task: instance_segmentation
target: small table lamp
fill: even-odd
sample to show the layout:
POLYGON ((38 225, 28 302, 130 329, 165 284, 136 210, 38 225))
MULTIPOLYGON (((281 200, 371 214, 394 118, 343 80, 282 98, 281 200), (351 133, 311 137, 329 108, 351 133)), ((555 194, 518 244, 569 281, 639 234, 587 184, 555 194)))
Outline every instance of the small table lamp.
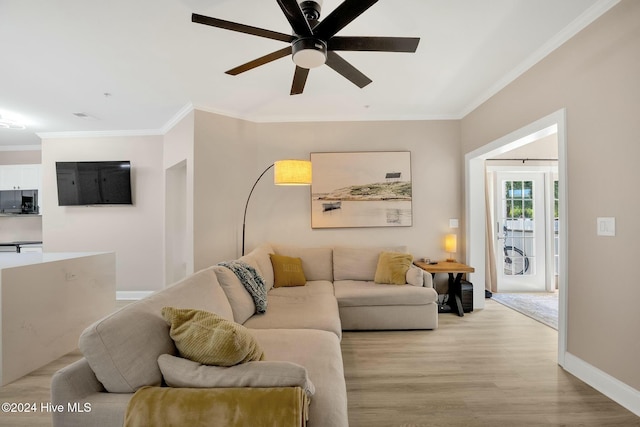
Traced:
POLYGON ((450 258, 446 259, 447 262, 455 262, 457 261, 453 258, 453 254, 457 252, 457 235, 455 234, 449 234, 445 236, 445 251, 450 253, 450 258))

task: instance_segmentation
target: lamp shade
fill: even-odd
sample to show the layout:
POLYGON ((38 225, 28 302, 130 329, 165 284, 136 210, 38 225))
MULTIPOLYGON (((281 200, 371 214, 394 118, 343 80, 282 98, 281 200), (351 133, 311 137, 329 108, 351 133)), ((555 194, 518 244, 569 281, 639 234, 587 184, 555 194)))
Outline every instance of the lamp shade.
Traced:
POLYGON ((445 236, 445 251, 451 253, 456 253, 457 251, 457 236, 454 234, 449 234, 445 236))
POLYGON ((279 185, 310 185, 312 181, 312 166, 310 161, 302 160, 281 160, 274 163, 274 184, 279 185))

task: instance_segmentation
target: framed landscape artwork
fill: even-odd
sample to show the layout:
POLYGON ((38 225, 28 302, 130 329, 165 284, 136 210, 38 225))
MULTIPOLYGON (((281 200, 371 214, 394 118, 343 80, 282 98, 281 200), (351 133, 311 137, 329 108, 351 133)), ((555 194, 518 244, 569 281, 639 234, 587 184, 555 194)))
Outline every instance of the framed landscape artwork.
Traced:
POLYGON ((336 152, 334 153, 311 153, 310 157, 313 167, 313 178, 311 188, 311 222, 312 228, 381 227, 412 226, 412 189, 410 152, 336 152))

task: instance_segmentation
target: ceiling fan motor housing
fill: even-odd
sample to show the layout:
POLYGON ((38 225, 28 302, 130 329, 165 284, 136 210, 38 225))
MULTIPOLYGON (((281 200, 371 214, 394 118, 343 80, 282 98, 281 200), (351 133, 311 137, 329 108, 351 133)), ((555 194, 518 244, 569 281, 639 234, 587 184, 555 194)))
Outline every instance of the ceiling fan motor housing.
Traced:
POLYGON ((322 65, 326 62, 327 56, 327 45, 323 40, 312 37, 304 37, 294 40, 292 44, 293 62, 300 67, 308 69, 317 67, 322 65))
POLYGON ((305 0, 299 2, 300 7, 305 17, 309 21, 316 21, 319 19, 321 10, 321 2, 310 0, 305 0))

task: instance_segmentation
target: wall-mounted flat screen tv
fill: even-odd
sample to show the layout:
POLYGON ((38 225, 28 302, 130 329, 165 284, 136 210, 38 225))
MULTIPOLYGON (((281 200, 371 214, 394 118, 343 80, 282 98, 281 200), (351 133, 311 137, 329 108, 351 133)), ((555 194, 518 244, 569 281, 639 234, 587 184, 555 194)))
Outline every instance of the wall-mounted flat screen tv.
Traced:
POLYGON ((59 206, 119 205, 132 205, 131 184, 131 166, 129 161, 84 161, 82 162, 56 162, 58 201, 59 206))

